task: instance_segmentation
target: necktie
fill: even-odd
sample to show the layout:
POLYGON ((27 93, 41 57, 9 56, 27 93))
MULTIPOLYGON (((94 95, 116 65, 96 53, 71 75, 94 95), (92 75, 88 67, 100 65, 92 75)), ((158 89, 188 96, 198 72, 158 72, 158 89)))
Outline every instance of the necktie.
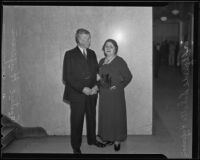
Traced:
POLYGON ((83 54, 86 59, 87 59, 87 55, 85 50, 83 50, 83 54))

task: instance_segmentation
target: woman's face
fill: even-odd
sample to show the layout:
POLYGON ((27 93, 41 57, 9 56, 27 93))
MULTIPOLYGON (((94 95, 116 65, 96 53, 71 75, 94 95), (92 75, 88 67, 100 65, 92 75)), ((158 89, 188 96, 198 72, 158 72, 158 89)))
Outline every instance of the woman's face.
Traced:
POLYGON ((115 46, 110 42, 108 42, 105 44, 104 51, 106 55, 107 56, 111 56, 115 55, 115 46))

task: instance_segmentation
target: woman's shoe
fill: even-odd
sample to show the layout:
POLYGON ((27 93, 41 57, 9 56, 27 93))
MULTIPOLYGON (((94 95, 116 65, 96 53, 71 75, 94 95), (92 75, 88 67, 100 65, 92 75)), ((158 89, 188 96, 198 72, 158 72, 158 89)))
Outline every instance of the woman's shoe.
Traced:
POLYGON ((115 151, 119 151, 120 149, 120 144, 114 144, 114 149, 115 151))

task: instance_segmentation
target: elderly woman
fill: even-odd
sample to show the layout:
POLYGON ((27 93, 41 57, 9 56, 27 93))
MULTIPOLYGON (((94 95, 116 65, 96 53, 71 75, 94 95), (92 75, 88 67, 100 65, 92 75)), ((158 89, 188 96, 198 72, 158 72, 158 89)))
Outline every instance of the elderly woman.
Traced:
POLYGON ((115 40, 109 39, 105 41, 102 49, 104 53, 105 57, 100 60, 99 65, 100 86, 99 109, 99 115, 98 134, 101 139, 108 144, 112 145, 114 142, 114 147, 115 151, 120 150, 120 141, 124 141, 127 136, 127 126, 126 107, 124 89, 131 80, 132 79, 132 75, 126 63, 122 58, 117 55, 118 50, 118 46, 115 40))

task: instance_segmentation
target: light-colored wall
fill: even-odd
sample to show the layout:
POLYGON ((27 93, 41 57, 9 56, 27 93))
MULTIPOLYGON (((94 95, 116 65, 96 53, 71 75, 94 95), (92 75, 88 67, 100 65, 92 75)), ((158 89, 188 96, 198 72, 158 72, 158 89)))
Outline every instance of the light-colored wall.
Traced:
MULTIPOLYGON (((62 82, 62 71, 63 59, 65 51, 76 46, 74 36, 76 29, 81 28, 86 28, 91 32, 92 38, 91 48, 96 52, 98 60, 104 56, 101 49, 104 42, 107 38, 113 38, 117 40, 119 47, 119 56, 123 57, 127 63, 133 75, 133 79, 126 89, 127 119, 128 117, 128 134, 152 134, 152 7, 104 7, 44 6, 5 6, 3 10, 4 37, 3 38, 4 44, 2 49, 4 57, 8 59, 12 59, 10 49, 13 48, 12 44, 13 36, 16 40, 14 43, 16 47, 14 57, 18 58, 15 67, 18 79, 11 82, 18 81, 18 91, 10 85, 10 81, 4 79, 3 86, 10 86, 3 90, 4 94, 3 111, 7 116, 11 108, 11 103, 9 99, 10 90, 15 90, 15 96, 18 96, 18 108, 12 109, 13 115, 18 114, 16 121, 25 126, 41 126, 51 135, 70 135, 70 122, 69 124, 70 109, 68 105, 62 101, 64 86, 62 82), (12 29, 14 33, 12 38, 12 29)), ((11 76, 5 69, 6 78, 11 76)), ((2 62, 4 68, 8 67, 3 60, 2 62)), ((6 63, 12 65, 12 61, 6 63)), ((85 123, 84 125, 84 135, 85 133, 85 123)), ((98 122, 98 114, 97 116, 97 124, 98 122)))

